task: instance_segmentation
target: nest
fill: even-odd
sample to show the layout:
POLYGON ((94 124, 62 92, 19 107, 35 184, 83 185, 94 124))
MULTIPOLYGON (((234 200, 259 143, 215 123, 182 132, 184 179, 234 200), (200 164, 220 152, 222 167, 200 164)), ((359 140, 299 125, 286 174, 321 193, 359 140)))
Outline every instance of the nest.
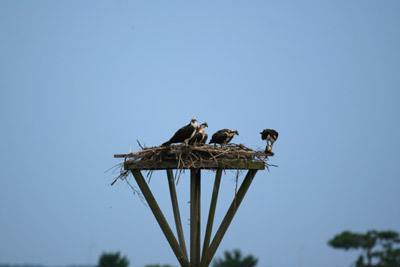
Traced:
MULTIPOLYGON (((180 173, 186 169, 190 169, 194 168, 214 170, 220 168, 224 169, 237 170, 237 177, 239 174, 239 170, 248 169, 263 169, 272 166, 277 167, 268 163, 268 156, 274 156, 272 152, 267 153, 253 150, 241 144, 228 144, 225 149, 215 146, 206 144, 200 145, 193 145, 185 146, 181 144, 168 146, 148 147, 144 147, 138 142, 142 150, 136 152, 132 152, 128 154, 117 154, 113 156, 116 158, 124 158, 124 162, 114 166, 119 168, 119 175, 111 185, 113 185, 118 179, 125 180, 129 174, 130 170, 134 169, 145 170, 149 171, 147 175, 150 180, 153 170, 172 169, 176 169, 178 174, 177 180, 179 181, 180 173)), ((135 188, 134 191, 140 195, 135 188)))
POLYGON ((273 153, 264 153, 250 149, 242 144, 228 144, 226 149, 211 145, 192 145, 186 146, 179 144, 180 145, 150 147, 144 148, 140 151, 127 154, 114 155, 117 158, 125 158, 123 165, 125 170, 135 169, 146 170, 173 169, 189 169, 193 168, 208 169, 215 169, 219 168, 230 169, 250 169, 257 164, 263 163, 264 167, 269 167, 268 160, 268 156, 273 156, 273 153))

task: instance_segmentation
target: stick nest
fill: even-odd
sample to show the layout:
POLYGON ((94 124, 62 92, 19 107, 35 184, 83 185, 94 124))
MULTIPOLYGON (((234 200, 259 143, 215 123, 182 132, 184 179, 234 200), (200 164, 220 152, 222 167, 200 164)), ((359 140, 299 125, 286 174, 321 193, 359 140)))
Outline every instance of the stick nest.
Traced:
MULTIPOLYGON (((273 153, 267 153, 253 150, 241 144, 228 144, 225 149, 215 146, 206 144, 200 145, 193 145, 185 146, 182 144, 168 146, 148 147, 144 147, 138 142, 142 150, 136 152, 132 152, 128 154, 118 154, 114 156, 117 158, 124 158, 125 162, 117 165, 120 167, 120 175, 113 181, 112 186, 119 178, 124 179, 128 174, 130 169, 136 169, 153 170, 171 168, 181 171, 185 169, 195 168, 212 169, 221 168, 221 163, 223 163, 222 168, 229 169, 239 169, 235 160, 249 164, 253 162, 263 162, 265 167, 269 170, 270 165, 276 167, 276 165, 267 164, 268 156, 273 156, 273 153)), ((246 167, 241 167, 241 169, 246 169, 246 167)))
MULTIPOLYGON (((193 145, 185 146, 181 144, 177 145, 152 147, 144 148, 140 151, 122 155, 115 155, 115 157, 121 157, 125 158, 125 161, 141 169, 159 169, 163 162, 177 162, 177 169, 202 168, 209 168, 214 165, 218 166, 219 160, 240 160, 264 162, 267 165, 268 156, 273 156, 273 153, 265 153, 253 150, 241 144, 228 144, 226 149, 211 145, 206 144, 197 146, 193 145)), ((227 166, 231 168, 235 166, 227 166)))

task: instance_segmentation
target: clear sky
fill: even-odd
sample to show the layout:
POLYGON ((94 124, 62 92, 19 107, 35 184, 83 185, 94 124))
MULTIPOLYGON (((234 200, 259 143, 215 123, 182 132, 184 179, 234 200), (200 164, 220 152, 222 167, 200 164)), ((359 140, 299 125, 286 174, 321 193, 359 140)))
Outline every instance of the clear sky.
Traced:
MULTIPOLYGON (((195 117, 201 122, 207 121, 209 134, 223 128, 237 129, 241 133, 232 140, 257 150, 266 147, 258 132, 265 128, 274 128, 280 132, 270 163, 280 167, 258 173, 227 233, 216 256, 223 251, 238 248, 259 258, 258 267, 349 266, 356 258, 357 253, 338 251, 327 246, 327 240, 344 230, 364 232, 371 229, 400 231, 400 172, 399 168, 400 130, 400 1, 11 1, 1 0, 0 5, 0 169, 0 262, 15 264, 36 263, 54 266, 73 264, 95 264, 103 251, 119 251, 128 257, 134 267, 154 263, 178 265, 173 253, 150 211, 123 181, 110 186, 116 174, 104 172, 122 160, 113 159, 113 154, 139 150, 136 139, 147 146, 156 146, 169 139, 175 131, 195 117)), ((165 172, 155 172, 149 184, 168 220, 173 223, 165 172)), ((220 222, 234 194, 234 173, 228 172, 223 177, 215 224, 220 222)), ((177 189, 187 240, 189 227, 189 176, 187 172, 180 180, 177 189)), ((202 213, 207 213, 214 174, 205 170, 202 174, 202 213)), ((202 230, 206 219, 203 215, 202 230)))

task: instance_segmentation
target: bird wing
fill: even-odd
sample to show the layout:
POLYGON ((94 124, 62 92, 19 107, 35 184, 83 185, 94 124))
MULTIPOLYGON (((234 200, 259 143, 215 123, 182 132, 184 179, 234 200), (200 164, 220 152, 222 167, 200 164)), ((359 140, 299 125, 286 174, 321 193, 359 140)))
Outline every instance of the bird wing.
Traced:
POLYGON ((196 142, 200 142, 203 136, 200 132, 198 132, 189 140, 189 144, 194 144, 196 142))
POLYGON ((201 143, 205 144, 208 138, 208 134, 205 133, 203 136, 203 141, 202 139, 201 143))
POLYGON ((221 143, 227 138, 227 134, 225 133, 229 130, 227 129, 224 129, 220 130, 213 134, 211 139, 210 142, 211 143, 216 143, 220 144, 221 143))
POLYGON ((182 127, 173 135, 169 141, 169 142, 174 143, 176 143, 183 142, 183 141, 191 136, 194 130, 194 127, 190 124, 187 125, 182 127))

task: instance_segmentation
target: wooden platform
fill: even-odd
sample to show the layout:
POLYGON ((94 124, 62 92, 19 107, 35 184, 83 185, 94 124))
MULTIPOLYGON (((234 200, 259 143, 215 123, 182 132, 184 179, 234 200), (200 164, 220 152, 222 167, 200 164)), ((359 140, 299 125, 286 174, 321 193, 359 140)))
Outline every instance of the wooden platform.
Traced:
MULTIPOLYGON (((136 155, 134 153, 126 154, 115 154, 114 158, 125 158, 124 167, 125 170, 155 170, 178 169, 230 169, 253 170, 265 170, 265 161, 254 159, 246 159, 240 158, 240 152, 232 152, 238 154, 238 159, 227 159, 223 157, 214 157, 204 158, 198 157, 197 160, 191 161, 180 159, 176 156, 177 151, 169 151, 163 158, 149 166, 148 161, 146 160, 131 159, 136 155)), ((269 153, 251 152, 245 151, 247 152, 243 152, 246 156, 257 157, 258 159, 262 157, 266 158, 275 155, 271 152, 269 153)), ((184 150, 182 154, 186 153, 184 150)))
POLYGON ((219 169, 242 169, 265 170, 265 165, 263 161, 234 160, 230 160, 222 159, 217 162, 212 160, 203 161, 194 163, 189 166, 186 165, 181 167, 177 161, 166 161, 160 162, 154 167, 148 167, 140 161, 126 160, 124 164, 124 170, 154 170, 177 169, 214 169, 212 170, 219 169))
POLYGON ((162 147, 146 148, 141 151, 128 154, 115 154, 114 158, 123 158, 124 174, 132 173, 139 187, 176 257, 182 267, 209 267, 212 260, 231 222, 258 170, 263 170, 269 166, 266 162, 273 153, 261 153, 249 149, 245 150, 244 146, 235 146, 236 150, 223 150, 218 148, 204 147, 188 147, 176 146, 174 147, 162 147), (225 169, 236 170, 249 170, 234 197, 213 238, 212 233, 219 189, 222 174, 225 169), (176 237, 168 223, 141 172, 143 170, 166 170, 176 229, 176 237), (190 253, 187 252, 178 203, 173 173, 173 169, 190 169, 190 253), (200 225, 201 181, 201 169, 216 170, 214 183, 203 243, 203 248, 201 249, 200 225))

